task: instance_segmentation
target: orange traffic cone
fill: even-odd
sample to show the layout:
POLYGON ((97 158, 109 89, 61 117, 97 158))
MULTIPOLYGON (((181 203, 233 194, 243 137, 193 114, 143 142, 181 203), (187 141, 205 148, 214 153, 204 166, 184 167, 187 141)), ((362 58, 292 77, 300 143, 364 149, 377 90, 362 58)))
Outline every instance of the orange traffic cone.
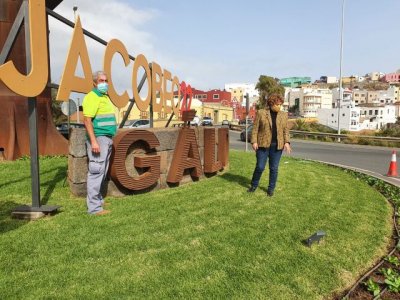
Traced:
POLYGON ((387 174, 387 176, 394 177, 398 177, 397 166, 396 155, 396 151, 393 151, 392 154, 392 158, 390 163, 389 170, 387 174))

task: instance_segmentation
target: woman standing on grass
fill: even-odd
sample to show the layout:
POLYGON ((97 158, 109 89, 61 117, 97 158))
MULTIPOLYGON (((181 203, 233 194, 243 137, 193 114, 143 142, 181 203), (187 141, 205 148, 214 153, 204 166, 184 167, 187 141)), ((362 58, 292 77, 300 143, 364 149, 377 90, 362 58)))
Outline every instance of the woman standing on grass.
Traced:
POLYGON ((251 186, 248 190, 248 192, 254 192, 258 186, 262 174, 265 168, 268 158, 269 160, 269 183, 267 191, 267 196, 273 196, 278 174, 278 168, 283 149, 290 155, 291 150, 289 138, 288 119, 287 113, 281 111, 281 106, 283 103, 283 97, 278 94, 271 94, 267 100, 267 108, 258 110, 253 126, 251 138, 251 143, 253 148, 256 152, 256 166, 252 177, 251 186))

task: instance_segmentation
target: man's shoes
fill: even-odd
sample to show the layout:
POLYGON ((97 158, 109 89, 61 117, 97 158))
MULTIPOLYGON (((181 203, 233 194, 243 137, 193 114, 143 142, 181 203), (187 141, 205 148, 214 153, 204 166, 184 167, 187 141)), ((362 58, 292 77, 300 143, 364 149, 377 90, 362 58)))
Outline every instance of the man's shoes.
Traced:
POLYGON ((253 186, 252 186, 246 191, 250 193, 256 192, 255 191, 257 187, 253 186))
POLYGON ((273 191, 267 191, 267 195, 268 197, 272 197, 274 193, 273 191))
POLYGON ((111 213, 111 211, 109 210, 104 210, 100 211, 94 214, 97 216, 105 215, 111 213))

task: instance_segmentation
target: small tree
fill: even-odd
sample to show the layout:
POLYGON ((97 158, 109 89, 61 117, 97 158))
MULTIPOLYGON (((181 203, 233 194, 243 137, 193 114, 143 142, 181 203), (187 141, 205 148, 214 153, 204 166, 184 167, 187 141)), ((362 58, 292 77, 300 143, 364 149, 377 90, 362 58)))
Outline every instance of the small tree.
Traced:
POLYGON ((64 122, 67 120, 67 116, 64 115, 61 110, 61 106, 62 102, 61 101, 57 101, 56 98, 57 90, 53 89, 52 88, 51 95, 51 108, 53 120, 54 123, 57 124, 63 122, 64 122))
POLYGON ((274 94, 280 94, 283 98, 284 94, 284 88, 283 86, 279 84, 279 79, 264 75, 260 75, 258 82, 256 85, 256 89, 258 89, 259 93, 258 107, 263 109, 266 105, 266 99, 269 95, 274 94))

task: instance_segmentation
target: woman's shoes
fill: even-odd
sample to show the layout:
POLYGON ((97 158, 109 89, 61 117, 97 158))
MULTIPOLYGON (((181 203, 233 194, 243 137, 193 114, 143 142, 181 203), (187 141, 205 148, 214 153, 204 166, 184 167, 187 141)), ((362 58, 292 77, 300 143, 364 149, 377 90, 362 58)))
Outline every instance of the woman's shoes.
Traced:
POLYGON ((246 191, 250 193, 256 192, 255 191, 257 187, 253 186, 252 186, 246 191))

